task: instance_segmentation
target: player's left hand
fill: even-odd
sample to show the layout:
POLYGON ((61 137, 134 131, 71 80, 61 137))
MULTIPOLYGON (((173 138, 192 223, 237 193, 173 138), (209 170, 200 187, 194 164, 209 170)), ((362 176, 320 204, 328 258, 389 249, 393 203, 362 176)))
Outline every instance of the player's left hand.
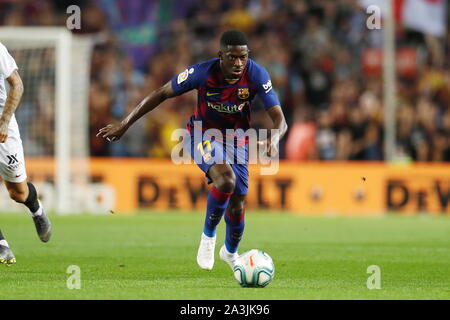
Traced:
POLYGON ((8 137, 8 123, 1 121, 0 122, 0 143, 5 143, 8 137))
POLYGON ((275 139, 265 139, 267 140, 262 140, 257 142, 259 146, 263 147, 265 148, 264 152, 267 156, 272 157, 278 154, 278 141, 275 141, 275 139))

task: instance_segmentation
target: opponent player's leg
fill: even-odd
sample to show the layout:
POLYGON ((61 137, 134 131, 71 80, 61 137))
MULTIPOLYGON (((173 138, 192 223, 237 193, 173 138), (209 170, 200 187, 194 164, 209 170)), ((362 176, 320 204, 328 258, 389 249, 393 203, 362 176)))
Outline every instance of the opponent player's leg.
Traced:
POLYGON ((211 270, 214 264, 214 252, 216 240, 216 228, 224 214, 235 186, 235 178, 234 173, 230 165, 226 163, 214 164, 208 169, 208 175, 212 181, 212 186, 208 195, 206 217, 205 216, 204 229, 202 235, 197 257, 197 261, 200 267, 207 270, 211 270))
POLYGON ((36 230, 41 241, 46 242, 50 240, 51 234, 51 224, 46 214, 42 205, 38 199, 38 195, 35 186, 30 182, 23 181, 21 182, 11 182, 5 180, 5 185, 8 190, 11 199, 17 202, 25 205, 29 210, 32 216, 33 220, 35 224, 36 230))
POLYGON ((225 214, 226 230, 226 234, 225 243, 222 247, 219 254, 221 259, 227 263, 232 269, 234 265, 234 261, 238 258, 238 247, 243 235, 245 224, 245 219, 244 221, 245 213, 245 199, 246 195, 233 194, 230 200, 229 205, 227 209, 225 214))
POLYGON ((16 261, 15 257, 13 253, 9 247, 8 243, 4 237, 1 231, 0 232, 0 263, 8 265, 15 263, 16 261))
POLYGON ((27 176, 26 172, 23 148, 17 123, 14 117, 8 128, 8 138, 4 143, 0 143, 0 174, 4 181, 9 193, 11 199, 26 206, 30 211, 32 216, 39 236, 42 241, 46 242, 50 239, 51 233, 51 225, 40 203, 39 203, 36 189, 32 183, 27 183, 27 176))

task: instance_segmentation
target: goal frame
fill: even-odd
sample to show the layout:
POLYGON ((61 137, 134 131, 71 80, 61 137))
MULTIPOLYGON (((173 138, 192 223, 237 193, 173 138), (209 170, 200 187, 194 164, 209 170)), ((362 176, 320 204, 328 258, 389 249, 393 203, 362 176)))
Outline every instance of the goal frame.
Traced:
POLYGON ((17 40, 17 39, 36 42, 41 41, 54 45, 55 51, 55 154, 55 182, 56 202, 55 207, 57 213, 62 214, 67 214, 71 212, 70 204, 71 190, 71 130, 70 120, 71 100, 71 67, 72 55, 71 48, 73 35, 70 31, 63 27, 0 27, 0 41, 17 40))

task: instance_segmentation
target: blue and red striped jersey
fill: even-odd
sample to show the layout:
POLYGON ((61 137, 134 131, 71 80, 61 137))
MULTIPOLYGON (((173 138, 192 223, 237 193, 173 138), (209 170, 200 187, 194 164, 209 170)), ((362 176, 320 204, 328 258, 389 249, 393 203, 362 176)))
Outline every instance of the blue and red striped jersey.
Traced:
POLYGON ((216 58, 210 60, 192 65, 171 80, 172 87, 176 95, 180 95, 186 92, 194 89, 198 89, 198 101, 194 114, 187 124, 187 129, 192 133, 194 126, 194 121, 201 121, 202 127, 202 131, 213 128, 218 129, 224 134, 226 129, 243 129, 244 131, 250 128, 250 109, 252 101, 257 94, 261 99, 266 110, 276 105, 280 105, 277 95, 273 89, 269 75, 266 70, 251 59, 249 59, 239 81, 233 84, 229 84, 226 80, 220 68, 220 60, 216 58))

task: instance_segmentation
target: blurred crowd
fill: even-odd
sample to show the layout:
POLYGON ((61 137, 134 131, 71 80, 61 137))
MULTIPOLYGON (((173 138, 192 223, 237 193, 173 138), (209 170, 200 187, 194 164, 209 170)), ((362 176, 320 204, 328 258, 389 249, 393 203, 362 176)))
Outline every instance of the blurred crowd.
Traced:
MULTIPOLYGON (((82 28, 73 32, 94 37, 95 43, 92 58, 89 100, 90 114, 90 151, 92 156, 169 157, 175 141, 170 140, 173 129, 184 127, 196 104, 196 92, 191 92, 165 102, 153 112, 137 122, 119 142, 110 144, 94 136, 98 129, 125 116, 148 94, 162 85, 191 64, 217 56, 220 34, 227 29, 239 29, 249 36, 250 57, 267 69, 280 99, 290 129, 281 145, 281 157, 292 161, 315 160, 384 160, 384 117, 382 68, 371 64, 370 56, 382 47, 382 30, 369 30, 366 26, 367 14, 357 0, 250 0, 244 1, 208 0, 120 0, 64 1, 0 0, 0 25, 65 25, 67 17, 66 8, 74 3, 80 6, 82 15, 82 28)), ((407 49, 414 62, 397 74, 397 131, 395 157, 417 161, 450 161, 450 36, 435 38, 397 26, 396 31, 397 47, 407 49)), ((271 128, 271 121, 257 99, 252 108, 252 123, 254 128, 271 128)))

